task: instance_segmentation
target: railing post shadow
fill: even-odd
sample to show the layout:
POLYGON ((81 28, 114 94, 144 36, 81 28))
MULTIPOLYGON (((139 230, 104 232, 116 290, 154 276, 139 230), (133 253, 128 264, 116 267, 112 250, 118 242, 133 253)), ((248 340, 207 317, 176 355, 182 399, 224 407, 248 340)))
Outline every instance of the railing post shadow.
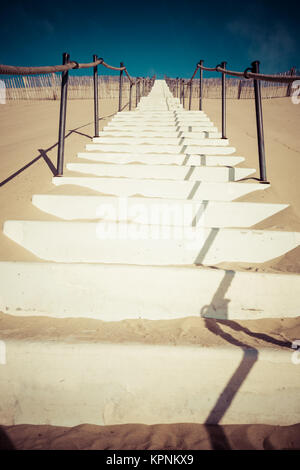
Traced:
MULTIPOLYGON (((96 65, 93 70, 94 93, 94 119, 95 137, 99 137, 99 116, 98 95, 98 66, 96 65)), ((97 55, 93 55, 93 62, 97 61, 97 55)))
MULTIPOLYGON (((222 139, 226 139, 227 138, 226 135, 226 73, 222 72, 222 139)), ((227 62, 222 62, 221 65, 222 68, 225 69, 227 64, 227 62)))
MULTIPOLYGON (((57 172, 56 176, 63 176, 64 162, 64 148, 65 132, 66 118, 67 100, 68 78, 68 70, 62 72, 61 91, 60 111, 59 120, 59 132, 58 143, 57 166, 57 172)), ((69 61, 70 55, 67 53, 63 53, 63 66, 70 62, 69 61)))
MULTIPOLYGON (((118 111, 120 112, 122 108, 122 90, 123 74, 123 70, 120 71, 119 82, 119 104, 118 111)), ((124 66, 123 62, 120 62, 120 67, 122 67, 124 66)))
MULTIPOLYGON (((260 80, 254 79, 255 106, 256 112, 257 135, 258 143, 259 164, 260 170, 260 182, 263 183, 268 184, 266 173, 265 151, 264 140, 263 119, 262 108, 261 89, 261 85, 260 80)), ((252 66, 251 72, 258 74, 259 70, 260 61, 255 61, 251 64, 252 66)))
MULTIPOLYGON (((199 88, 199 110, 202 111, 202 103, 203 85, 203 70, 200 68, 199 71, 200 71, 199 88)), ((204 65, 203 64, 204 60, 200 60, 199 63, 200 67, 204 65)))

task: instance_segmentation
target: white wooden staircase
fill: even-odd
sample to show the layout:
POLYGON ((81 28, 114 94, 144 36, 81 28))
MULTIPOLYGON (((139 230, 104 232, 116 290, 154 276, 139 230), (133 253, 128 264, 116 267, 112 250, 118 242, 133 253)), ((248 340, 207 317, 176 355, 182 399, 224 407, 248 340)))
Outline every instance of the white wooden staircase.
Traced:
MULTIPOLYGON (((148 96, 142 98, 135 111, 117 113, 112 120, 77 157, 78 161, 68 164, 65 177, 53 177, 53 185, 82 187, 79 195, 35 194, 31 201, 37 208, 59 219, 46 221, 7 220, 3 228, 5 235, 40 258, 43 262, 1 262, 0 309, 8 315, 35 317, 46 316, 61 318, 91 318, 104 321, 119 321, 131 319, 168 320, 192 316, 224 320, 299 317, 299 302, 293 293, 300 292, 300 275, 261 273, 217 269, 218 263, 263 263, 280 256, 297 247, 300 241, 300 233, 252 229, 257 223, 285 209, 289 205, 240 202, 234 200, 254 191, 266 191, 267 185, 241 180, 254 174, 254 169, 236 166, 244 161, 221 135, 204 112, 184 110, 177 99, 173 98, 165 82, 157 80, 148 96), (82 188, 94 191, 94 195, 82 195, 82 188)), ((17 336, 6 340, 7 362, 0 366, 1 388, 0 424, 48 424, 69 426, 85 423, 103 424, 195 422, 213 424, 257 423, 274 424, 293 424, 300 421, 300 374, 291 360, 292 351, 276 348, 272 351, 228 343, 228 347, 175 346, 126 343, 93 342, 79 343, 61 340, 46 342, 33 337, 19 340, 17 336)))

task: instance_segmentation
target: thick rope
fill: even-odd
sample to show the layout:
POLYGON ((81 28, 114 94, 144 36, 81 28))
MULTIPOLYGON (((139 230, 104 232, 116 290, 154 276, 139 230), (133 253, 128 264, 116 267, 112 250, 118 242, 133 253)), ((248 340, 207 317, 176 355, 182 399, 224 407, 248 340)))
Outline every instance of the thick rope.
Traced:
POLYGON ((215 71, 238 77, 252 79, 267 81, 274 82, 288 83, 292 82, 296 80, 300 80, 300 76, 292 75, 294 76, 272 75, 268 75, 259 73, 259 74, 251 72, 251 68, 246 69, 246 71, 242 72, 238 72, 225 69, 219 66, 213 68, 209 68, 202 66, 198 63, 198 68, 209 71, 215 71))
POLYGON ((99 59, 93 62, 89 63, 79 63, 75 61, 71 61, 67 64, 63 65, 48 66, 30 67, 23 67, 6 65, 0 64, 0 74, 18 75, 22 75, 43 74, 61 72, 76 69, 90 68, 95 66, 102 65, 107 68, 112 70, 121 71, 125 71, 125 72, 130 80, 126 67, 115 67, 105 63, 103 59, 99 57, 99 59))
POLYGON ((284 83, 290 83, 296 80, 300 80, 300 76, 293 75, 287 76, 289 75, 268 75, 259 73, 259 74, 251 72, 252 68, 248 68, 243 72, 238 72, 225 69, 218 65, 214 68, 206 67, 202 66, 199 62, 190 80, 188 80, 187 84, 190 85, 196 75, 198 69, 206 71, 224 73, 228 75, 234 76, 242 78, 259 80, 266 81, 284 83))

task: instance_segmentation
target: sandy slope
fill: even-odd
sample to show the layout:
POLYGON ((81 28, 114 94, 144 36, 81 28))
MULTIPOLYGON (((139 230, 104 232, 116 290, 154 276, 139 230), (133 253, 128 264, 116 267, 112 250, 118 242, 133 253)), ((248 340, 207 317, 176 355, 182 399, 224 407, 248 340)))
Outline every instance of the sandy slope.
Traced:
MULTIPOLYGON (((0 106, 0 186, 0 220, 1 226, 6 219, 49 220, 59 220, 55 217, 41 212, 31 204, 31 198, 34 193, 44 194, 53 193, 57 194, 61 193, 70 194, 75 190, 76 194, 80 194, 80 188, 57 188, 51 184, 53 165, 56 167, 58 130, 59 101, 37 101, 35 102, 13 102, 0 106)), ((74 160, 78 151, 85 151, 85 144, 89 142, 94 135, 93 114, 93 100, 69 100, 67 110, 67 115, 65 149, 65 164, 74 160)), ((17 245, 2 234, 1 229, 0 238, 0 260, 29 260, 42 261, 17 245)), ((118 105, 116 100, 100 100, 100 115, 104 118, 99 122, 102 127, 110 120, 118 105)))
MULTIPOLYGON (((197 344, 202 346, 225 345, 229 338, 246 343, 249 347, 290 348, 290 342, 300 338, 300 318, 238 322, 207 320, 196 318, 154 322, 143 320, 108 323, 87 319, 21 318, 0 314, 1 339, 12 337, 32 339, 46 339, 70 341, 144 342, 154 344, 197 344)), ((0 447, 35 448, 160 449, 202 449, 223 447, 249 449, 300 448, 300 425, 287 428, 267 426, 237 426, 209 427, 202 425, 181 424, 149 426, 139 425, 109 426, 103 427, 84 425, 73 428, 62 428, 47 426, 30 426, 25 424, 0 428, 0 447)), ((51 183, 51 162, 55 165, 57 148, 46 151, 57 143, 59 102, 29 102, 0 105, 0 181, 4 181, 36 158, 33 164, 2 185, 0 193, 1 225, 5 219, 25 219, 56 220, 56 218, 39 211, 31 205, 32 193, 60 193, 71 194, 75 189, 71 187, 53 187, 51 183), (50 161, 43 157, 37 158, 41 153, 39 149, 44 149, 50 161)), ((300 193, 299 188, 300 160, 299 156, 300 146, 299 130, 300 106, 293 105, 288 98, 263 101, 266 142, 267 168, 272 187, 266 191, 250 195, 242 200, 287 203, 291 205, 289 209, 259 224, 258 228, 269 228, 283 230, 300 230, 300 193)), ((246 100, 228 102, 228 135, 238 154, 247 157, 244 166, 258 168, 253 101, 246 100)), ((84 150, 84 146, 93 134, 93 105, 91 101, 69 101, 68 108, 67 132, 72 131, 66 141, 66 162, 73 160, 77 152, 84 150), (88 126, 73 130, 84 124, 88 126)), ((300 272, 300 248, 278 259, 260 266, 250 265, 237 265, 238 269, 290 272, 300 272)), ((0 233, 0 260, 29 260, 42 261, 15 244, 0 233)), ((220 127, 220 102, 216 100, 205 100, 205 110, 211 119, 220 127)), ((101 102, 101 116, 111 115, 116 109, 117 103, 101 102)), ((92 191, 75 188, 77 194, 93 194, 92 191)), ((104 124, 109 118, 99 122, 104 124)))

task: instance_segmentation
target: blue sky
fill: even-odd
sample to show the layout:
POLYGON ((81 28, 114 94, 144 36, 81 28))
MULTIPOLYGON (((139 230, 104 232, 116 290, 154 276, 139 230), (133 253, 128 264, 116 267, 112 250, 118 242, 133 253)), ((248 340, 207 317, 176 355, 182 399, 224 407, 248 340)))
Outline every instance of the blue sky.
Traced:
MULTIPOLYGON (((116 66, 123 60, 132 76, 150 76, 156 73, 159 78, 164 75, 190 77, 198 60, 203 59, 206 66, 214 66, 224 60, 232 70, 244 70, 254 60, 261 60, 261 72, 274 73, 287 70, 292 66, 300 67, 299 2, 294 1, 284 2, 256 0, 246 1, 217 0, 204 2, 191 0, 143 0, 137 1, 99 0, 71 1, 67 0, 37 1, 31 0, 21 1, 15 0, 5 6, 1 5, 1 28, 0 32, 1 44, 0 60, 1 64, 22 65, 52 65, 60 63, 62 52, 69 52, 72 58, 79 62, 89 62, 95 53, 104 58, 106 62, 116 66)), ((101 68, 101 73, 108 74, 107 70, 101 68)), ((83 74, 92 73, 85 70, 83 74)))

